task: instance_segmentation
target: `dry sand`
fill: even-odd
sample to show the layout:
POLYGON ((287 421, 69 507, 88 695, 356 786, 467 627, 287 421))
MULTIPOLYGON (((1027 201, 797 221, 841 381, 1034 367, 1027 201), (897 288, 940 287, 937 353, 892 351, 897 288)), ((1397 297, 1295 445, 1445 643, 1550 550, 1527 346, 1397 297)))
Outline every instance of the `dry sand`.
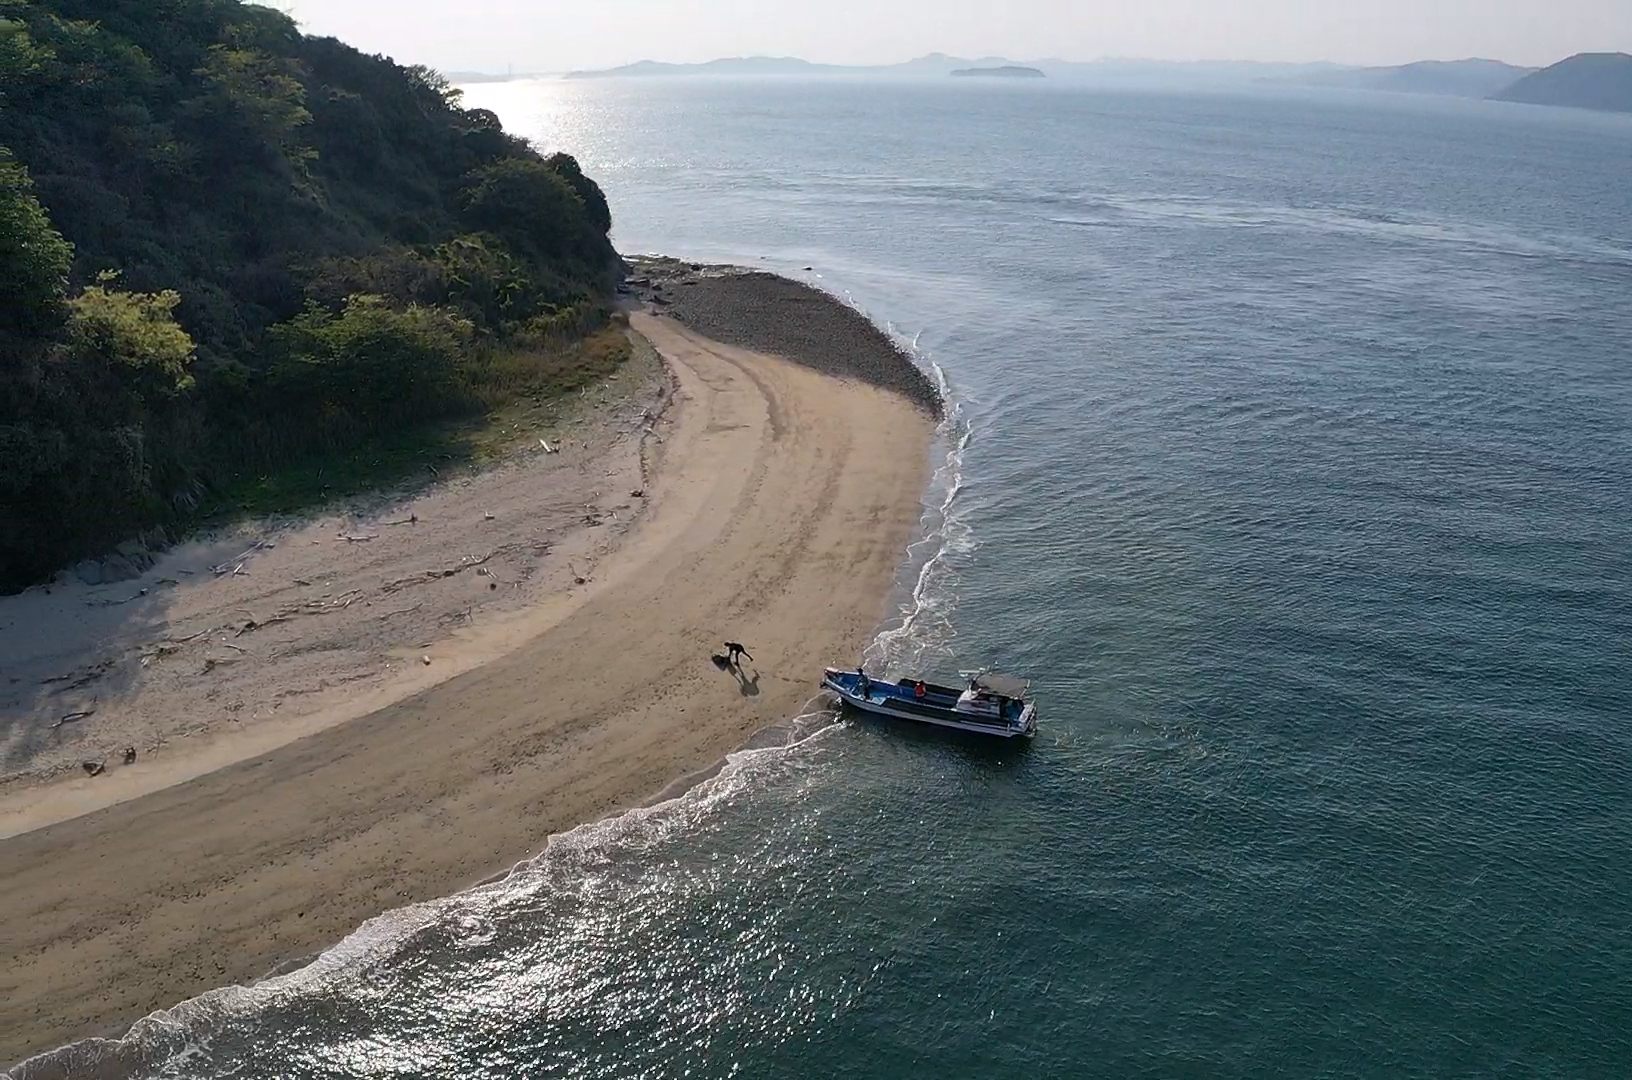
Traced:
POLYGON ((780 359, 710 342, 671 320, 638 315, 633 324, 662 351, 674 379, 673 400, 651 434, 638 417, 664 409, 662 384, 650 380, 563 455, 540 455, 358 520, 281 531, 235 575, 209 572, 248 545, 176 553, 151 575, 177 584, 102 588, 93 599, 138 599, 92 608, 81 593, 16 598, 34 606, 2 615, 6 670, 68 681, 34 686, 31 731, 7 719, 7 770, 37 777, 142 739, 137 765, 52 784, 18 781, 0 804, 0 1062, 124 1027, 145 1014, 223 984, 248 981, 333 943, 375 913, 463 888, 538 852, 551 834, 642 802, 676 778, 705 769, 756 731, 802 710, 823 662, 854 660, 869 638, 919 515, 934 421, 903 396, 780 359), (726 636, 747 643, 755 659, 738 680, 707 659, 726 636), (93 694, 96 714, 38 734, 93 694), (78 632, 53 622, 92 613, 78 632))
POLYGON ((501 655, 540 626, 541 610, 562 611, 578 576, 590 578, 644 511, 647 473, 659 449, 672 383, 655 352, 641 341, 634 358, 612 380, 565 403, 556 424, 537 432, 503 467, 438 485, 410 499, 369 499, 315 521, 246 528, 174 549, 138 581, 92 587, 60 584, 0 600, 0 840, 184 781, 389 704, 501 655), (104 763, 102 775, 86 776, 83 762, 104 763), (134 765, 122 764, 126 747, 138 751, 134 765))

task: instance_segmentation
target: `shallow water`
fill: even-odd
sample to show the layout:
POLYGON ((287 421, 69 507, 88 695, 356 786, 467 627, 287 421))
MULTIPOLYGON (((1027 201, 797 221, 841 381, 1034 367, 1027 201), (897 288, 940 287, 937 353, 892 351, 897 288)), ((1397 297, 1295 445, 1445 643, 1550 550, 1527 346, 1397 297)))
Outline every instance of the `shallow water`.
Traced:
POLYGON ((146 1076, 629 1076, 1620 1075, 1632 1053, 1632 187, 1632 118, 1390 95, 1145 95, 1045 86, 631 80, 472 87, 471 98, 548 147, 572 150, 609 191, 621 247, 788 271, 850 298, 942 372, 958 405, 920 544, 904 575, 911 616, 879 637, 874 661, 950 673, 983 662, 1036 676, 1044 729, 1031 747, 996 747, 870 723, 800 720, 789 748, 752 750, 684 800, 572 833, 505 884, 379 920, 312 969, 249 991, 229 990, 141 1026, 146 1076))

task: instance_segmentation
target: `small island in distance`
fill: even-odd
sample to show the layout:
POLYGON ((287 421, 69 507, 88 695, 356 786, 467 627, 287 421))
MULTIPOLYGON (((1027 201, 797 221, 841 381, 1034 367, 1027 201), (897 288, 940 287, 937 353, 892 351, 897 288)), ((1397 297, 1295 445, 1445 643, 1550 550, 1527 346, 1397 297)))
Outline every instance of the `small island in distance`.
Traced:
MULTIPOLYGON (((1043 59, 1020 63, 998 56, 971 58, 932 53, 904 63, 867 66, 814 63, 799 58, 758 56, 725 58, 702 63, 669 63, 647 60, 611 69, 567 72, 568 79, 664 76, 908 77, 915 78, 1057 79, 1081 85, 1216 88, 1247 83, 1297 85, 1333 89, 1436 95, 1615 111, 1632 111, 1632 55, 1616 53, 1578 54, 1542 70, 1481 58, 1446 61, 1425 61, 1390 67, 1360 67, 1328 63, 1182 62, 1105 59, 1085 62, 1043 59)), ((494 78, 463 76, 454 82, 494 78)))
POLYGON ((992 67, 978 67, 953 70, 951 76, 961 78, 998 78, 1037 79, 1046 78, 1046 73, 1038 68, 1015 65, 1004 65, 992 67))

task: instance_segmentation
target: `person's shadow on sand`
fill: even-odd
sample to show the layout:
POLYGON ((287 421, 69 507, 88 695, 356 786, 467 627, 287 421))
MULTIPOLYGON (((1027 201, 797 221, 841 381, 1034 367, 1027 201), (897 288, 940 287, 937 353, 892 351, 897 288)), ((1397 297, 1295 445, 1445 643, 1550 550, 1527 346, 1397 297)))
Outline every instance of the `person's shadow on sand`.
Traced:
POLYGON ((725 655, 715 654, 710 658, 714 665, 722 671, 730 673, 737 681, 740 693, 745 697, 754 697, 760 694, 759 682, 760 676, 756 669, 751 679, 738 665, 733 665, 725 655))

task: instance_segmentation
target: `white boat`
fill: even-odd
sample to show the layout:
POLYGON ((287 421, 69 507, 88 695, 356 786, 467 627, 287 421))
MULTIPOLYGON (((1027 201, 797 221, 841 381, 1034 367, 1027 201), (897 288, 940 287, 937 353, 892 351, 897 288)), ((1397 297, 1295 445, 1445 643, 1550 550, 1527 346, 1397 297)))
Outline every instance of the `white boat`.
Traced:
POLYGON ((821 683, 847 705, 869 713, 1003 738, 1032 737, 1036 731, 1036 706, 1030 699, 1030 681, 986 672, 965 673, 966 685, 958 689, 909 678, 893 682, 873 680, 861 669, 850 671, 828 668, 821 683))

